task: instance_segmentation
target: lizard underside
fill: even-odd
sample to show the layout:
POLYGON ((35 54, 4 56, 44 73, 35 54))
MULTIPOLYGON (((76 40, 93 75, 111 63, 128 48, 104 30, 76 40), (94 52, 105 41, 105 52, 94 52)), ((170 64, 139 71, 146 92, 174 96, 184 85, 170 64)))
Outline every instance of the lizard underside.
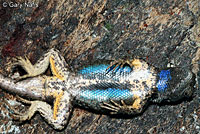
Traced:
POLYGON ((0 74, 0 87, 9 92, 25 97, 35 99, 30 101, 20 98, 23 102, 30 104, 29 110, 25 113, 20 113, 15 111, 14 117, 22 121, 29 120, 35 113, 37 110, 46 121, 56 129, 63 129, 67 123, 69 116, 71 113, 73 106, 78 106, 103 112, 107 112, 113 114, 137 114, 142 112, 149 101, 157 102, 168 101, 176 101, 184 97, 192 97, 195 82, 193 73, 187 68, 174 68, 158 69, 148 64, 144 61, 139 59, 127 60, 121 60, 109 63, 103 63, 85 66, 76 73, 69 71, 67 64, 63 58, 56 49, 51 49, 46 53, 33 65, 28 58, 17 57, 13 66, 19 65, 28 73, 25 75, 17 77, 17 82, 0 74), (53 76, 46 76, 44 73, 50 65, 53 76), (53 101, 53 109, 48 102, 53 101), (152 99, 152 95, 156 94, 156 97, 152 99))

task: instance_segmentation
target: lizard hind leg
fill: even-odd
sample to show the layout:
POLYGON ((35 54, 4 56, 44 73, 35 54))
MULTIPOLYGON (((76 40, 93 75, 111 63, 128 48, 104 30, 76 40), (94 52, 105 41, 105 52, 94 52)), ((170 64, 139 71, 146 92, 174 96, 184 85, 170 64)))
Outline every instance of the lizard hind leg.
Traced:
POLYGON ((19 80, 30 77, 33 77, 41 74, 45 72, 47 69, 49 65, 49 58, 51 54, 49 51, 48 53, 47 53, 38 60, 38 62, 33 65, 30 61, 26 56, 24 58, 20 56, 13 59, 14 61, 15 62, 11 65, 14 66, 11 68, 17 67, 15 66, 20 66, 25 70, 27 74, 26 74, 22 76, 17 77, 16 79, 19 80))
POLYGON ((60 79, 64 80, 68 75, 67 63, 62 55, 60 55, 59 51, 58 51, 54 49, 51 49, 45 54, 33 65, 27 57, 24 58, 20 57, 15 58, 15 63, 11 66, 15 66, 18 65, 22 67, 27 73, 26 75, 20 76, 17 78, 16 78, 17 80, 24 79, 24 78, 37 76, 42 74, 46 71, 49 66, 50 65, 53 75, 60 79))
MULTIPOLYGON (((22 103, 29 104, 31 105, 26 113, 23 113, 18 111, 13 107, 15 106, 11 106, 7 101, 6 103, 10 110, 11 109, 14 113, 12 114, 12 118, 15 120, 23 121, 28 120, 33 116, 36 111, 37 108, 36 107, 37 101, 30 101, 22 98, 18 96, 16 96, 17 100, 21 101, 22 103), (36 109, 34 109, 35 107, 36 109)), ((39 100, 38 102, 40 103, 39 100)))
POLYGON ((71 105, 69 93, 64 93, 62 97, 60 99, 60 103, 57 107, 56 116, 56 118, 54 117, 55 113, 54 112, 56 111, 52 110, 51 104, 50 106, 48 103, 41 101, 30 101, 20 98, 20 102, 21 101, 25 103, 31 104, 31 105, 28 110, 24 113, 21 113, 15 110, 11 107, 9 106, 14 112, 13 116, 12 114, 13 119, 17 120, 22 121, 30 120, 34 114, 38 111, 43 118, 55 129, 62 130, 68 122, 68 117, 69 119, 72 110, 72 106, 71 105))

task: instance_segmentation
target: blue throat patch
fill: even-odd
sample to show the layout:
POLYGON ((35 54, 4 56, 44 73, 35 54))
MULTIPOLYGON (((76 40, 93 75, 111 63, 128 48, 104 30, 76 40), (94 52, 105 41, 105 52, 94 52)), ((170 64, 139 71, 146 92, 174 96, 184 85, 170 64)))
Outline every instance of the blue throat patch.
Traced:
POLYGON ((156 86, 157 87, 159 92, 161 92, 165 91, 167 87, 168 87, 167 82, 172 79, 171 77, 170 70, 162 70, 159 74, 159 80, 156 86))

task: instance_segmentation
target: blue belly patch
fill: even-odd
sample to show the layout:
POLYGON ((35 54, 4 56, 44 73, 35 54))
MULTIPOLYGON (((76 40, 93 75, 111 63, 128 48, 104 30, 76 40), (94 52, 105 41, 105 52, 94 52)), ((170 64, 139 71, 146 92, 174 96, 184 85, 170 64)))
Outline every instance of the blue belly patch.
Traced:
POLYGON ((94 65, 86 67, 80 70, 79 71, 80 74, 86 74, 97 73, 101 73, 105 72, 106 68, 110 65, 106 64, 101 64, 99 65, 94 65))
POLYGON ((168 84, 167 84, 169 80, 173 79, 171 77, 170 70, 163 70, 159 73, 158 77, 159 75, 159 80, 156 86, 159 92, 160 91, 162 92, 165 91, 168 86, 168 84))
MULTIPOLYGON (((97 65, 94 65, 86 67, 80 70, 79 71, 80 74, 84 74, 99 73, 108 73, 112 71, 115 66, 112 66, 109 68, 108 67, 111 65, 108 64, 101 64, 97 65), (108 68, 107 72, 106 70, 108 68)), ((118 66, 114 72, 125 72, 129 73, 133 70, 128 66, 127 66, 120 68, 120 66, 118 66)))
POLYGON ((115 66, 111 66, 109 69, 108 67, 111 65, 107 64, 100 64, 98 65, 94 65, 85 67, 77 72, 79 73, 77 74, 80 74, 84 77, 82 78, 89 79, 109 79, 118 80, 124 76, 125 77, 131 73, 132 69, 128 66, 127 66, 120 68, 119 66, 113 71, 112 71, 115 66), (107 67, 108 69, 107 71, 107 67))
POLYGON ((111 99, 116 100, 123 100, 128 99, 133 97, 133 93, 128 89, 121 89, 109 88, 107 89, 103 89, 87 90, 82 90, 79 95, 80 95, 81 98, 88 100, 94 100, 99 102, 106 101, 111 99))

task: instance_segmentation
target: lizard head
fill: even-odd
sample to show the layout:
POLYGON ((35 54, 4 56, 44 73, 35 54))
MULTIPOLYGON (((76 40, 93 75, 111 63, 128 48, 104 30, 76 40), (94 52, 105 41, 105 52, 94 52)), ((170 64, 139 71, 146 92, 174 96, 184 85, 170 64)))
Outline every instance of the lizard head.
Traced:
POLYGON ((153 101, 154 102, 174 102, 182 100, 187 98, 191 98, 193 95, 195 88, 194 89, 195 81, 195 75, 187 68, 179 68, 173 67, 175 68, 168 68, 164 70, 160 70, 158 74, 158 81, 156 87, 157 89, 156 96, 153 101))

